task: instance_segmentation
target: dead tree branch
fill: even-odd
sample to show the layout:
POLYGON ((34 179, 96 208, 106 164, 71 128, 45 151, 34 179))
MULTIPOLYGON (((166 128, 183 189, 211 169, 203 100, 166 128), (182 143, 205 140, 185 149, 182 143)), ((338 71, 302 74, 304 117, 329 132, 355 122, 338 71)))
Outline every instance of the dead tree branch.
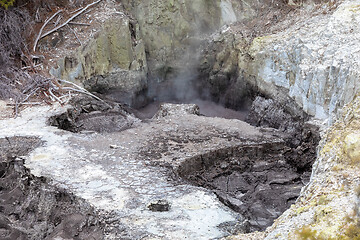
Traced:
POLYGON ((70 22, 67 24, 71 25, 69 24, 74 25, 78 25, 87 26, 91 26, 91 24, 76 22, 70 22))
POLYGON ((56 27, 40 36, 40 39, 52 33, 65 26, 75 18, 84 12, 90 7, 98 3, 103 0, 98 0, 94 2, 90 4, 89 4, 82 9, 78 12, 72 16, 65 22, 57 27, 56 27))
POLYGON ((42 32, 43 30, 48 23, 57 15, 63 11, 61 10, 58 11, 54 14, 47 20, 45 22, 41 28, 37 37, 34 43, 33 50, 34 53, 36 51, 36 47, 38 42, 42 37, 41 38, 42 32))
POLYGON ((65 87, 62 88, 65 90, 71 90, 88 95, 102 102, 106 102, 105 101, 95 95, 91 93, 85 89, 76 84, 65 80, 60 79, 56 79, 60 82, 61 82, 71 85, 77 89, 65 87))
POLYGON ((80 44, 82 47, 83 45, 81 41, 78 37, 75 30, 71 27, 68 25, 69 28, 76 38, 80 44))

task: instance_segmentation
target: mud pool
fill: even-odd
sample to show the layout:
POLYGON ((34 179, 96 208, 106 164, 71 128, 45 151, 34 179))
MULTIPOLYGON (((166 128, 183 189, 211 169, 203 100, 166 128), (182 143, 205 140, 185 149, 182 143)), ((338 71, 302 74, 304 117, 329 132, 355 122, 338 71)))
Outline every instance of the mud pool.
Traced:
MULTIPOLYGON (((200 109, 200 115, 208 117, 218 117, 228 119, 236 119, 244 121, 248 113, 249 112, 245 110, 241 111, 236 111, 232 109, 226 108, 219 104, 209 101, 198 99, 186 102, 186 103, 190 104, 196 104, 200 109)), ((162 102, 155 101, 150 103, 144 107, 137 110, 136 115, 141 119, 149 119, 153 117, 159 109, 162 102)), ((184 101, 179 102, 171 101, 173 103, 181 104, 185 103, 184 101)))
MULTIPOLYGON (((80 109, 59 106, 34 108, 23 111, 21 118, 1 120, 1 125, 6 127, 1 133, 0 137, 23 136, 36 136, 42 141, 41 145, 31 152, 29 156, 24 156, 26 166, 34 176, 49 179, 48 184, 71 194, 77 199, 84 201, 94 209, 93 217, 103 224, 99 227, 107 239, 215 239, 239 232, 262 230, 294 202, 309 176, 288 159, 291 148, 287 147, 286 134, 276 129, 254 127, 240 120, 201 116, 201 108, 194 104, 163 104, 152 119, 142 121, 119 106, 103 107, 91 100, 87 105, 82 102, 80 109), (71 132, 48 125, 49 119, 54 122, 54 115, 56 120, 75 122, 78 131, 71 132), (155 202, 164 202, 168 204, 163 211, 154 210, 150 206, 155 202), (113 131, 102 131, 110 127, 113 131), (87 124, 88 128, 84 128, 82 124, 87 124), (79 115, 74 112, 85 112, 79 115), (117 116, 114 120, 111 116, 117 116)), ((62 236, 63 231, 53 232, 52 236, 62 236)))

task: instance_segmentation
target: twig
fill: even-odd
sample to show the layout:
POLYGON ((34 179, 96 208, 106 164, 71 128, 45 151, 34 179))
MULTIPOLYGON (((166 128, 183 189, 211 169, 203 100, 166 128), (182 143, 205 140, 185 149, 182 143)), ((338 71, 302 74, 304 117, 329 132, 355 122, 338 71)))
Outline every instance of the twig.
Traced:
POLYGON ((91 24, 76 22, 70 22, 67 24, 77 25, 90 26, 91 26, 91 24))
POLYGON ((39 13, 39 7, 38 7, 35 14, 35 22, 40 23, 41 21, 39 13))
POLYGON ((105 101, 93 94, 88 91, 80 86, 72 82, 66 80, 60 79, 56 79, 57 81, 71 85, 76 88, 66 87, 61 87, 61 90, 68 90, 77 92, 85 94, 90 96, 108 105, 105 101))
POLYGON ((76 84, 72 82, 66 80, 60 79, 55 79, 58 81, 68 84, 73 85, 73 86, 82 90, 88 91, 87 90, 76 84))
POLYGON ((54 23, 55 28, 59 23, 62 18, 62 17, 60 14, 57 19, 54 23))
POLYGON ((19 104, 18 106, 18 102, 16 99, 15 104, 15 117, 14 118, 16 119, 18 115, 18 110, 19 104))
POLYGON ((43 30, 48 23, 57 15, 61 12, 63 11, 61 10, 58 11, 54 14, 47 20, 45 22, 41 28, 37 37, 34 43, 33 50, 34 53, 36 51, 36 47, 38 42, 42 37, 41 35, 43 30))
MULTIPOLYGON (((39 102, 25 102, 17 105, 20 105, 18 106, 23 105, 40 105, 43 103, 39 102)), ((7 106, 14 106, 17 104, 13 103, 8 103, 7 106)))
POLYGON ((76 92, 85 94, 90 96, 102 102, 106 103, 105 101, 95 95, 91 93, 86 90, 84 91, 85 90, 76 89, 69 87, 64 87, 61 89, 66 90, 74 91, 76 92))
POLYGON ((80 8, 79 8, 71 12, 69 13, 72 14, 79 11, 80 10, 82 9, 80 8))
POLYGON ((50 87, 48 90, 48 91, 51 96, 57 101, 61 104, 63 104, 63 102, 56 96, 55 95, 52 91, 50 87))
POLYGON ((80 44, 82 46, 83 45, 81 41, 78 37, 74 29, 73 29, 68 25, 69 28, 73 33, 80 44))
POLYGON ((30 96, 31 96, 39 90, 40 88, 39 87, 34 90, 29 94, 28 94, 24 100, 22 100, 20 104, 22 104, 30 98, 30 96))
POLYGON ((28 66, 20 68, 23 70, 31 68, 36 68, 42 65, 42 63, 40 63, 40 64, 32 66, 28 66))
POLYGON ((43 34, 40 38, 40 39, 52 33, 65 26, 75 18, 84 12, 90 7, 98 3, 103 0, 98 0, 94 2, 90 4, 89 4, 81 10, 68 19, 66 22, 57 27, 56 27, 53 29, 43 34))

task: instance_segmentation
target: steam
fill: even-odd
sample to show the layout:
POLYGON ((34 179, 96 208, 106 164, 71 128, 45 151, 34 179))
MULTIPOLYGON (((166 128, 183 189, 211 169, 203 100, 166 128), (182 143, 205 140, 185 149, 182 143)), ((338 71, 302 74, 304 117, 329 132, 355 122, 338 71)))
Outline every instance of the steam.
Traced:
MULTIPOLYGON (((194 43, 187 46, 182 56, 176 62, 175 66, 181 66, 176 69, 172 68, 167 69, 162 79, 158 77, 149 81, 149 89, 148 96, 151 100, 156 101, 165 102, 180 103, 188 103, 192 101, 201 97, 197 88, 198 82, 198 66, 200 55, 200 41, 189 41, 194 43)), ((194 39, 198 39, 195 36, 194 39)))

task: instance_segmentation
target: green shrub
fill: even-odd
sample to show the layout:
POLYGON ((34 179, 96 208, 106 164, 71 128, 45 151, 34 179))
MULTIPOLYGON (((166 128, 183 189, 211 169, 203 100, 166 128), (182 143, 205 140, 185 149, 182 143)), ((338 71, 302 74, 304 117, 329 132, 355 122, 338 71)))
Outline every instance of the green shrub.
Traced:
POLYGON ((0 6, 5 8, 6 9, 11 6, 13 6, 13 5, 15 1, 16 0, 0 0, 0 6))

